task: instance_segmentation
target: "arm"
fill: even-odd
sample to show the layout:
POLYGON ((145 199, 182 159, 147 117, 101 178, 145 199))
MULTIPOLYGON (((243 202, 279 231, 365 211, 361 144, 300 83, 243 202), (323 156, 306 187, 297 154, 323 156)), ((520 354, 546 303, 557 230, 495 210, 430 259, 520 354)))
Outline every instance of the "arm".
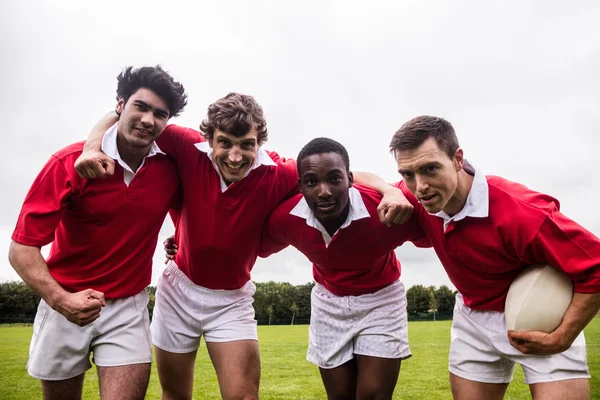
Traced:
POLYGON ((93 128, 84 147, 84 151, 76 161, 75 166, 76 171, 83 179, 93 179, 114 174, 114 160, 104 154, 101 150, 102 139, 106 131, 119 120, 119 116, 115 111, 111 111, 102 118, 93 128))
POLYGON ((535 237, 520 257, 532 263, 549 264, 565 272, 574 283, 574 295, 570 305, 566 312, 560 325, 552 333, 536 332, 508 332, 509 338, 512 345, 524 353, 531 354, 552 354, 561 352, 569 348, 579 334, 597 313, 600 308, 600 240, 585 229, 556 210, 546 217, 535 237))
POLYGON ((262 258, 266 258, 271 255, 276 253, 286 248, 289 244, 280 239, 276 233, 275 219, 274 212, 269 218, 263 227, 261 239, 261 245, 258 256, 262 258))
POLYGON ((406 198, 400 189, 390 185, 374 174, 365 172, 352 172, 356 182, 372 188, 380 193, 383 197, 377 209, 379 217, 381 222, 389 226, 393 224, 403 224, 409 219, 413 211, 413 206, 406 198))
POLYGON ((106 304, 103 293, 90 289, 75 293, 70 293, 64 290, 51 275, 38 247, 24 245, 12 240, 9 251, 9 261, 22 280, 47 302, 50 307, 60 313, 73 323, 82 326, 89 324, 99 317, 101 308, 106 304))
POLYGON ((600 293, 587 294, 585 293, 575 293, 571 302, 559 327, 551 333, 533 331, 525 332, 521 332, 509 331, 508 334, 511 345, 526 354, 553 354, 563 352, 569 348, 579 334, 595 316, 600 309, 600 293))

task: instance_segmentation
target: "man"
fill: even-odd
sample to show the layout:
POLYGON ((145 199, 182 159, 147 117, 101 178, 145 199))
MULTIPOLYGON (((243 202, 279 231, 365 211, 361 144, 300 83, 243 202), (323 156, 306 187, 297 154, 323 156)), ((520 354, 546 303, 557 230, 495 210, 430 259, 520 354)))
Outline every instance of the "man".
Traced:
POLYGON ((91 352, 98 369, 101 398, 106 399, 143 399, 147 388, 152 358, 147 305, 148 293, 144 290, 151 280, 152 258, 161 224, 170 208, 175 207, 180 185, 174 163, 164 155, 154 141, 161 133, 170 117, 178 115, 186 104, 185 88, 158 66, 135 69, 127 68, 118 77, 116 112, 121 115, 120 121, 108 130, 101 145, 104 152, 116 162, 114 175, 103 180, 85 181, 78 176, 73 165, 83 149, 83 143, 72 144, 54 154, 37 177, 25 199, 12 239, 9 255, 10 262, 22 279, 42 297, 34 323, 34 330, 27 369, 30 375, 40 379, 45 399, 81 399, 84 374, 91 366, 89 359, 91 352), (45 262, 39 249, 53 241, 49 258, 45 262))
POLYGON ((452 125, 440 117, 421 116, 408 121, 393 136, 390 146, 405 184, 422 206, 416 205, 415 213, 449 276, 458 291, 453 322, 449 364, 451 388, 455 399, 502 399, 511 379, 515 363, 521 364, 534 399, 588 399, 590 395, 585 343, 582 330, 600 309, 600 239, 560 213, 558 201, 547 195, 535 192, 521 185, 496 176, 485 176, 465 160, 452 125), (532 264, 549 264, 565 272, 574 283, 574 296, 560 326, 553 333, 533 332, 507 332, 504 317, 504 304, 509 286, 525 267, 532 264))
POLYGON ((380 223, 377 211, 381 196, 372 189, 361 186, 353 186, 353 175, 350 171, 348 152, 339 142, 325 138, 311 140, 301 151, 297 157, 300 193, 280 204, 265 226, 260 256, 264 257, 281 250, 289 244, 301 251, 313 264, 313 272, 316 283, 311 296, 311 320, 307 359, 319 366, 322 379, 329 399, 391 399, 397 382, 402 359, 410 357, 407 332, 406 295, 400 280, 400 264, 393 250, 408 240, 430 247, 414 217, 404 224, 389 228, 380 223))
MULTIPOLYGON (((157 144, 176 160, 183 186, 184 197, 181 212, 173 214, 176 229, 175 240, 181 248, 173 262, 169 263, 158 285, 151 329, 163 397, 169 399, 188 399, 192 397, 196 354, 203 335, 218 378, 223 399, 258 399, 260 364, 252 297, 255 291, 250 275, 260 248, 261 230, 270 213, 286 198, 296 193, 298 176, 295 161, 282 159, 275 153, 264 150, 262 145, 267 139, 268 132, 262 108, 251 96, 231 93, 209 106, 207 116, 200 126, 202 133, 174 125, 168 126, 157 144)), ((91 135, 86 146, 90 151, 78 164, 78 170, 89 178, 102 176, 111 170, 110 161, 98 151, 100 138, 106 126, 115 122, 114 114, 102 120, 91 135)), ((403 198, 405 212, 397 219, 406 220, 413 208, 403 198)), ((397 197, 398 190, 393 188, 386 193, 397 197)), ((379 210, 383 214, 394 211, 394 207, 379 210)))

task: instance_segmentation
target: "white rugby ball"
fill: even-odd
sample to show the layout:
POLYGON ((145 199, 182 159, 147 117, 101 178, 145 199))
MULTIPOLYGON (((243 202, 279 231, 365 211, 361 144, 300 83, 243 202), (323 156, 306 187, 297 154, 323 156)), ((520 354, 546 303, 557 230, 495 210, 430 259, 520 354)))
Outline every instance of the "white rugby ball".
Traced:
POLYGON ((541 331, 549 333, 555 330, 560 324, 565 313, 571 302, 573 294, 573 284, 565 273, 549 265, 534 265, 527 268, 514 280, 509 289, 505 305, 505 317, 507 329, 519 332, 526 331, 541 331))

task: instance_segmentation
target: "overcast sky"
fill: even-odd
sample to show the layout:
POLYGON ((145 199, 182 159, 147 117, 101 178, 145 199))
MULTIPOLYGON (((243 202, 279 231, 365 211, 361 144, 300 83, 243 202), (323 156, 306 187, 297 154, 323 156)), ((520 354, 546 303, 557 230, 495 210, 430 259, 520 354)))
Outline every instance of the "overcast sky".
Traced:
MULTIPOLYGON (((287 157, 295 157, 302 146, 316 136, 327 136, 342 142, 349 150, 352 169, 372 171, 390 182, 399 180, 394 161, 387 149, 391 136, 407 119, 424 114, 441 116, 453 123, 468 160, 487 174, 500 175, 559 198, 563 212, 599 236, 600 228, 598 209, 600 190, 595 160, 600 138, 600 5, 598 1, 367 1, 234 1, 208 2, 158 1, 6 1, 0 2, 0 119, 6 124, 0 135, 2 154, 0 161, 0 280, 18 279, 7 260, 8 245, 22 202, 35 176, 55 150, 85 138, 95 122, 115 105, 116 76, 124 67, 160 64, 185 85, 190 98, 187 109, 174 123, 197 128, 209 104, 233 90, 255 96, 264 108, 270 133, 267 147, 287 157)), ((253 272, 254 281, 275 280, 301 284, 312 280, 310 264, 299 252, 289 249, 266 260, 258 260, 253 272)), ((450 284, 433 251, 417 249, 409 244, 398 250, 403 267, 402 278, 407 286, 450 284)), ((162 271, 162 251, 156 251, 153 285, 162 271)), ((169 221, 163 227, 159 242, 174 231, 169 221)))

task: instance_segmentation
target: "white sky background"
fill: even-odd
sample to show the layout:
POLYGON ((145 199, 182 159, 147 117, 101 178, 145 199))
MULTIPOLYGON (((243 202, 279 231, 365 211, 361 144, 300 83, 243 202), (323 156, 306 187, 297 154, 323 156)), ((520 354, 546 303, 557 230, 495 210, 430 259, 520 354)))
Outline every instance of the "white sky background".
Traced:
MULTIPOLYGON (((422 1, 252 1, 192 2, 166 1, 26 1, 8 0, 0 2, 0 119, 5 125, 0 134, 0 188, 0 280, 18 279, 7 260, 8 244, 22 201, 35 176, 52 153, 65 145, 84 139, 95 122, 115 105, 116 76, 123 67, 160 64, 184 84, 190 97, 188 107, 175 123, 197 128, 209 104, 233 90, 255 96, 265 110, 270 135, 267 147, 292 158, 313 137, 326 136, 341 141, 349 150, 352 170, 369 170, 389 181, 399 180, 394 161, 387 149, 391 136, 406 120, 421 114, 441 115, 453 123, 468 159, 487 174, 502 175, 559 198, 564 212, 597 235, 600 229, 597 201, 600 195, 595 159, 600 139, 600 3, 593 1, 422 1)), ((301 284, 313 280, 309 262, 296 250, 288 250, 256 264, 252 277, 257 281, 275 280, 301 284)), ((410 243, 399 251, 406 286, 450 284, 433 251, 416 249, 410 243)), ((153 285, 163 269, 161 251, 156 252, 153 285)), ((159 242, 174 231, 169 221, 162 229, 159 242)))

